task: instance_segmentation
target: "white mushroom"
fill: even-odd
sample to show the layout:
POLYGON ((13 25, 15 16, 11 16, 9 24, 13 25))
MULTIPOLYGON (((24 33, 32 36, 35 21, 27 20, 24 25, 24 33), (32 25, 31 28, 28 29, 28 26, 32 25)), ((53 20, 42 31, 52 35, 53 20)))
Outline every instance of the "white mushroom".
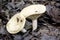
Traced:
POLYGON ((23 9, 20 13, 21 14, 26 18, 30 18, 32 20, 33 24, 31 25, 33 25, 33 29, 34 31, 37 27, 37 18, 43 14, 46 10, 46 6, 45 6, 41 4, 34 4, 36 5, 31 5, 23 9))
POLYGON ((33 27, 33 29, 34 31, 37 27, 37 19, 40 15, 41 17, 41 13, 42 14, 46 11, 46 7, 44 5, 40 4, 35 4, 37 5, 32 5, 25 8, 19 13, 14 15, 8 22, 6 26, 7 31, 12 34, 15 34, 19 32, 19 31, 26 32, 26 30, 24 28, 25 23, 26 19, 26 18, 30 18, 32 20, 33 24, 32 23, 33 27))
POLYGON ((25 20, 25 17, 22 15, 18 13, 18 14, 16 14, 9 20, 9 22, 7 23, 6 28, 8 32, 12 34, 15 34, 22 30, 22 31, 26 29, 23 29, 24 28, 25 22, 26 20, 25 20), (23 30, 22 29, 23 29, 23 30))

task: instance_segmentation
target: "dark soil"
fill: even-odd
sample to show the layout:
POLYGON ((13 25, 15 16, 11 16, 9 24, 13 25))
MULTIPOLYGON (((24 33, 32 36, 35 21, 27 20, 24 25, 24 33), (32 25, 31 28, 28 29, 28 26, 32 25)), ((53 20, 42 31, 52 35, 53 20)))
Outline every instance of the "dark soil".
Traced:
POLYGON ((56 1, 52 0, 0 0, 0 40, 60 40, 60 1, 58 0, 57 1, 55 0, 56 1), (19 32, 19 33, 13 35, 7 32, 6 28, 5 28, 7 23, 12 16, 16 14, 16 13, 21 11, 24 7, 31 5, 34 4, 44 4, 46 6, 47 10, 42 16, 38 18, 38 28, 34 31, 30 31, 33 29, 31 28, 27 27, 32 25, 32 21, 29 19, 27 19, 25 27, 27 31, 28 30, 26 33, 19 32))

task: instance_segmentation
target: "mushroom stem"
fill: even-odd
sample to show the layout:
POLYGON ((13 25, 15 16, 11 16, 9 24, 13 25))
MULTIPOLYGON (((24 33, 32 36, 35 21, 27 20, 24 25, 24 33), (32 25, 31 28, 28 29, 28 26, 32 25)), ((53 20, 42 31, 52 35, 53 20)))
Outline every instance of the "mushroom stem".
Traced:
POLYGON ((24 33, 28 31, 24 28, 20 31, 24 33))
POLYGON ((33 31, 37 29, 37 19, 33 19, 35 20, 32 20, 33 31))

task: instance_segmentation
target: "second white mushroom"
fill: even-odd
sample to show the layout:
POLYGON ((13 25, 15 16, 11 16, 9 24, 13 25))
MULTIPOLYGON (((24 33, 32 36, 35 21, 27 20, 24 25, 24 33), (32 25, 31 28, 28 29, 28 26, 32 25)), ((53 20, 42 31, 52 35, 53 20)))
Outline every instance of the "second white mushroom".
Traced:
POLYGON ((41 4, 34 4, 36 5, 31 5, 23 9, 20 13, 26 18, 28 18, 32 20, 33 31, 37 29, 37 18, 43 14, 46 10, 46 6, 45 6, 41 4))

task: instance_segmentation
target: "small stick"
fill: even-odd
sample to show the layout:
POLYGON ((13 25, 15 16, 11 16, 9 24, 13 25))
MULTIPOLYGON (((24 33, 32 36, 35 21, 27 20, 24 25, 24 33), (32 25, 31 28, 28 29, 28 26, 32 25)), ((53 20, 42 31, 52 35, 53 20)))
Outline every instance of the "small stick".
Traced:
POLYGON ((20 31, 24 33, 28 31, 24 28, 20 31))

